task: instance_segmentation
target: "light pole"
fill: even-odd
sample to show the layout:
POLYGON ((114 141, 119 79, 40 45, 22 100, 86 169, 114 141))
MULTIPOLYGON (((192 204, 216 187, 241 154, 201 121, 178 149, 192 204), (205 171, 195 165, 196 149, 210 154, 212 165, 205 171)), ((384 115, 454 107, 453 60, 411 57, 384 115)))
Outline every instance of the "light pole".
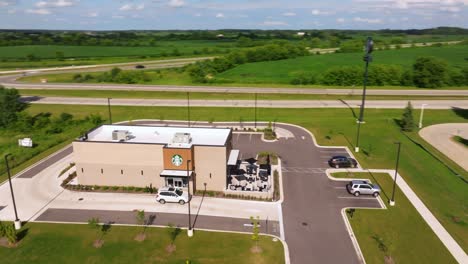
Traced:
POLYGON ((187 173, 187 177, 188 195, 188 231, 187 233, 189 237, 192 237, 193 235, 193 230, 191 224, 191 208, 190 204, 191 200, 190 193, 190 178, 189 169, 189 165, 191 162, 191 160, 187 160, 187 169, 186 167, 187 173))
POLYGON ((429 104, 422 104, 421 106, 421 110, 419 123, 419 127, 421 130, 422 126, 423 116, 424 111, 424 107, 428 105, 429 104))
POLYGON ((11 154, 7 154, 4 156, 6 165, 8 178, 9 182, 10 190, 12 198, 13 206, 15 215, 15 219, 14 224, 16 230, 22 229, 21 228, 21 222, 19 218, 18 217, 16 205, 15 200, 14 193, 11 180, 11 174, 8 161, 8 156, 12 155, 11 154))
POLYGON ((257 93, 255 93, 255 110, 254 115, 255 125, 255 129, 257 126, 257 93))
POLYGON ((357 132, 357 137, 355 149, 355 152, 359 152, 360 127, 364 120, 365 99, 366 95, 366 88, 368 76, 368 68, 369 64, 372 60, 372 58, 371 54, 373 50, 373 42, 372 37, 368 37, 366 45, 366 53, 364 57, 365 65, 365 70, 363 86, 363 91, 362 100, 360 108, 360 113, 359 118, 357 122, 358 123, 357 132))
POLYGON ((391 200, 390 200, 389 204, 392 206, 396 205, 395 204, 394 196, 395 194, 396 183, 398 172, 399 160, 400 158, 401 142, 396 142, 394 143, 398 145, 397 156, 397 158, 395 171, 393 187, 391 200))
POLYGON ((110 100, 113 98, 107 98, 108 102, 108 112, 109 118, 109 122, 112 126, 112 120, 111 109, 110 100))
POLYGON ((188 127, 190 127, 190 99, 189 92, 187 92, 187 107, 188 123, 188 127))

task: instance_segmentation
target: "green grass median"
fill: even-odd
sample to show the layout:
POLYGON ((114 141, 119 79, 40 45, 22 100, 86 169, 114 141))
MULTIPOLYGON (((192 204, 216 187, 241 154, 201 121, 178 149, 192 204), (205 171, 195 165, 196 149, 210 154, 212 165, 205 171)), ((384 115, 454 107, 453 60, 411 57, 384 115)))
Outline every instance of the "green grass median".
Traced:
POLYGON ((26 235, 16 248, 5 248, 0 246, 0 258, 2 264, 31 263, 76 263, 85 264, 90 263, 187 263, 193 264, 204 263, 224 263, 228 264, 273 263, 279 264, 284 263, 284 250, 281 241, 272 242, 272 237, 261 236, 259 243, 263 253, 252 253, 250 249, 254 244, 250 235, 229 233, 197 231, 192 238, 188 238, 183 229, 175 240, 175 251, 169 252, 167 248, 171 241, 166 228, 147 228, 146 233, 146 240, 139 242, 134 240, 135 236, 141 231, 142 227, 133 227, 111 226, 108 232, 103 237, 104 243, 101 248, 93 248, 93 242, 99 237, 98 233, 87 225, 29 223, 24 227, 27 231, 26 235))
POLYGON ((382 189, 381 197, 387 206, 387 210, 373 209, 355 209, 354 214, 346 213, 367 263, 457 263, 450 253, 431 229, 399 188, 397 187, 395 194, 396 206, 389 206, 388 201, 391 197, 393 184, 392 177, 385 173, 335 173, 331 176, 338 178, 350 178, 369 179, 373 184, 377 183, 382 189))

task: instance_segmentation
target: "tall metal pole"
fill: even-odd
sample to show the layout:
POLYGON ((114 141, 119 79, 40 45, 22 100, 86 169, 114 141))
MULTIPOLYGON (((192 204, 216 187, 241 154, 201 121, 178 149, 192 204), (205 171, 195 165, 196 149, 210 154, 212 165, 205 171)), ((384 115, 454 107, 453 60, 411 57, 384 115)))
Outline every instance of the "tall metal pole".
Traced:
POLYGON ((421 106, 421 110, 419 124, 419 128, 421 129, 422 127, 422 123, 423 119, 424 107, 428 104, 422 104, 421 106))
POLYGON ((365 70, 363 86, 362 103, 361 101, 359 120, 358 118, 357 124, 358 122, 357 133, 357 137, 356 141, 355 152, 359 152, 359 148, 360 130, 361 124, 364 123, 364 114, 365 104, 366 90, 368 75, 368 68, 369 64, 372 60, 372 58, 371 54, 373 50, 373 42, 371 37, 368 37, 366 45, 366 53, 364 57, 364 61, 366 62, 365 66, 365 70))
POLYGON ((191 200, 190 193, 190 180, 189 169, 189 165, 191 162, 191 160, 187 160, 187 177, 188 195, 188 232, 188 236, 191 237, 193 236, 193 232, 191 224, 191 208, 190 204, 191 200))
POLYGON ((14 193, 11 180, 11 174, 8 160, 8 156, 12 155, 10 154, 6 154, 4 157, 7 170, 7 173, 9 182, 10 190, 12 198, 13 205, 15 216, 15 229, 17 229, 17 230, 21 228, 21 221, 19 220, 17 211, 16 204, 15 200, 14 193))
POLYGON ((110 103, 110 99, 113 99, 111 98, 107 98, 108 100, 108 108, 109 122, 110 124, 114 123, 112 121, 111 108, 110 103))
POLYGON ((190 118, 190 101, 189 92, 187 92, 187 107, 188 123, 188 127, 190 127, 190 121, 191 123, 190 118))
POLYGON ((393 187, 391 200, 390 201, 390 205, 393 206, 395 205, 394 195, 395 195, 396 182, 398 173, 399 160, 400 158, 401 142, 394 143, 398 145, 397 156, 396 166, 395 171, 393 187))
POLYGON ((255 129, 257 126, 257 93, 255 93, 255 111, 254 116, 255 114, 254 118, 255 122, 255 129))

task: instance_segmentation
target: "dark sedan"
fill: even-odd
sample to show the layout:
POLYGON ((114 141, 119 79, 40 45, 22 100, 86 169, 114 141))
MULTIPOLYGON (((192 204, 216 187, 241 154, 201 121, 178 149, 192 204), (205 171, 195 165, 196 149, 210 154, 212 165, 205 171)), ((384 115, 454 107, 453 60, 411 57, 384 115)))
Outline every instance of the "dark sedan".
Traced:
POLYGON ((357 167, 357 162, 355 159, 344 156, 333 156, 328 162, 328 163, 331 167, 338 168, 346 168, 353 167, 353 168, 357 167))

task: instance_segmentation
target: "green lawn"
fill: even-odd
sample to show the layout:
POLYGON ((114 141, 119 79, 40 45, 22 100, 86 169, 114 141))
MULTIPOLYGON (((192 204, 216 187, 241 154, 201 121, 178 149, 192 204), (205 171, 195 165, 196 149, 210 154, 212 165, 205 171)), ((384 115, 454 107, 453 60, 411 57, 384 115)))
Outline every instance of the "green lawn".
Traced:
POLYGON ((397 187, 395 194, 396 205, 392 207, 387 202, 391 196, 393 183, 392 177, 387 174, 361 173, 336 173, 331 176, 342 178, 352 178, 369 179, 374 183, 378 183, 381 187, 383 192, 381 195, 388 209, 384 210, 366 209, 356 209, 352 218, 348 213, 348 219, 350 222, 364 256, 367 263, 385 263, 385 256, 391 256, 395 263, 457 263, 446 248, 433 232, 399 188, 397 187), (385 251, 379 248, 379 238, 383 245, 388 249, 385 251))
MULTIPOLYGON (((401 118, 402 110, 367 109, 365 117, 366 124, 361 128, 361 152, 356 155, 363 167, 376 168, 394 168, 395 164, 396 150, 395 141, 402 141, 400 172, 413 189, 450 233, 464 249, 468 251, 468 185, 455 175, 445 166, 424 150, 401 133, 394 120, 401 118)), ((302 126, 310 130, 316 137, 319 143, 323 145, 344 145, 354 149, 353 143, 356 135, 356 119, 350 109, 273 109, 261 108, 257 110, 259 120, 291 123, 302 126)), ((114 121, 144 119, 186 120, 186 109, 177 107, 126 107, 114 106, 112 112, 114 121)), ((254 121, 254 110, 245 108, 215 108, 193 108, 191 110, 191 118, 193 122, 205 120, 220 121, 254 121)), ((69 112, 74 114, 76 118, 81 118, 92 113, 98 113, 105 117, 107 113, 107 106, 40 105, 32 105, 27 111, 33 114, 45 111, 53 113, 69 112)), ((468 115, 467 110, 426 110, 424 124, 428 125, 450 122, 465 122, 468 115)), ((435 153, 445 162, 451 166, 467 181, 468 173, 444 156, 435 153)), ((427 146, 415 131, 409 135, 422 145, 427 146)), ((415 116, 420 113, 416 109, 415 116)))
MULTIPOLYGON (((28 90, 22 89, 18 90, 22 96, 27 96, 67 97, 109 98, 149 99, 186 99, 188 95, 184 92, 169 92, 147 91, 132 91, 110 90, 54 90, 36 89, 28 90)), ((330 95, 296 94, 270 94, 262 93, 257 95, 257 100, 337 100, 341 99, 346 100, 361 100, 361 95, 330 95)), ((192 92, 189 99, 229 100, 235 99, 238 100, 254 100, 254 94, 238 93, 211 93, 192 92)), ((433 100, 468 99, 468 97, 458 96, 399 96, 374 96, 370 95, 365 98, 369 100, 405 100, 426 99, 433 100)))
POLYGON ((261 237, 259 244, 263 251, 259 254, 254 254, 249 251, 253 244, 250 234, 240 234, 198 231, 189 239, 183 230, 175 240, 176 252, 168 253, 165 248, 169 245, 170 241, 166 228, 147 228, 147 240, 140 242, 135 241, 134 237, 140 232, 141 228, 133 227, 112 226, 110 230, 104 237, 104 245, 99 250, 93 247, 93 241, 98 238, 96 231, 91 229, 86 225, 50 224, 30 223, 25 226, 27 234, 17 248, 9 249, 0 247, 0 257, 2 264, 27 263, 122 263, 184 263, 189 259, 191 264, 206 263, 246 264, 255 263, 284 263, 284 250, 281 242, 273 242, 271 237, 261 237))
POLYGON ((14 46, 8 46, 0 47, 0 57, 5 59, 18 58, 24 58, 29 54, 33 54, 37 57, 46 59, 47 58, 56 58, 56 52, 63 52, 65 58, 104 57, 140 56, 159 56, 163 53, 167 53, 169 55, 176 49, 183 54, 192 54, 196 50, 201 51, 206 48, 211 50, 215 49, 219 51, 234 48, 236 47, 235 42, 223 40, 216 40, 210 41, 206 40, 193 40, 189 41, 160 41, 153 47, 131 47, 109 46, 82 46, 48 45, 36 45, 14 46))
MULTIPOLYGON (((235 83, 265 83, 288 84, 298 74, 302 72, 308 72, 321 73, 330 68, 336 66, 364 66, 362 59, 363 53, 339 53, 337 54, 330 54, 302 57, 286 60, 251 63, 245 64, 217 75, 216 77, 229 80, 235 83)), ((441 58, 449 62, 451 66, 459 66, 468 67, 466 51, 468 46, 462 45, 453 45, 455 46, 433 47, 409 48, 394 50, 375 51, 373 54, 373 61, 369 69, 372 70, 372 65, 381 64, 401 65, 405 68, 410 68, 417 57, 424 56, 433 56, 441 58)))

